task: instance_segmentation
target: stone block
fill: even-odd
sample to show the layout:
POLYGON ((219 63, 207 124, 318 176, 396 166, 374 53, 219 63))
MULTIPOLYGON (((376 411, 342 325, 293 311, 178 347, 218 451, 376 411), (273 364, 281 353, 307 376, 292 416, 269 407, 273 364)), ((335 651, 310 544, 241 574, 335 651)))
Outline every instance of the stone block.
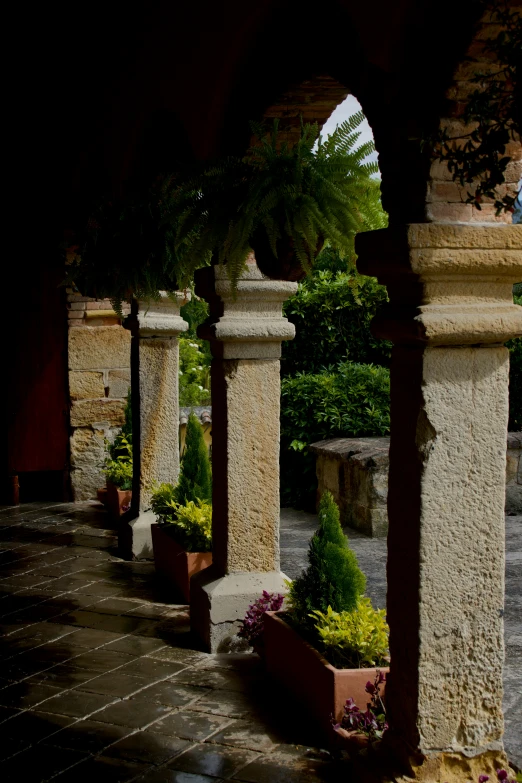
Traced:
POLYGON ((74 430, 70 439, 71 465, 74 468, 86 467, 88 466, 101 468, 106 456, 105 441, 105 431, 82 427, 74 430))
POLYGON ((81 330, 72 330, 69 334, 69 370, 116 369, 130 368, 130 344, 131 336, 129 332, 119 325, 94 327, 86 326, 81 330))
POLYGON ((90 399, 104 397, 105 393, 104 389, 103 374, 101 371, 73 371, 69 373, 69 388, 71 400, 90 399))
POLYGON ((339 438, 311 444, 310 449, 317 454, 316 468, 318 481, 318 497, 326 490, 331 491, 339 507, 342 523, 373 537, 387 536, 387 503, 389 452, 389 438, 374 438, 348 439, 339 438))
POLYGON ((72 427, 84 427, 99 423, 106 423, 115 426, 124 424, 124 410, 125 404, 123 401, 105 398, 96 400, 83 400, 73 401, 70 414, 70 422, 72 427))
POLYGON ((131 375, 130 370, 124 370, 111 370, 108 374, 108 378, 109 398, 126 398, 131 382, 131 375))
POLYGON ((465 222, 470 222, 472 218, 472 207, 470 204, 454 203, 449 204, 442 202, 434 203, 427 203, 426 211, 428 219, 432 221, 442 223, 465 222))

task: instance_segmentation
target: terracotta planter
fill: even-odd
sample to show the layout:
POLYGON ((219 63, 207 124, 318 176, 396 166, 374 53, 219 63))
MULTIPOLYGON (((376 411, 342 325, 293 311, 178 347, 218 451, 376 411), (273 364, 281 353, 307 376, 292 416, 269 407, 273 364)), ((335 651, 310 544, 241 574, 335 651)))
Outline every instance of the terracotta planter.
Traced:
POLYGON ((212 552, 187 552, 180 546, 165 532, 158 523, 151 526, 155 567, 160 579, 188 604, 190 600, 190 578, 196 573, 206 568, 212 564, 212 552))
POLYGON ((333 730, 331 723, 332 716, 337 721, 341 720, 346 699, 352 698, 361 709, 365 709, 371 697, 365 691, 367 680, 374 681, 377 671, 386 673, 390 670, 386 667, 367 669, 335 669, 323 656, 296 633, 277 613, 267 612, 264 617, 264 642, 266 667, 269 674, 279 683, 293 694, 306 710, 309 716, 314 718, 318 728, 330 745, 338 744, 338 736, 333 730))
POLYGON ((107 506, 113 517, 118 518, 130 508, 132 496, 132 490, 120 490, 110 482, 107 482, 107 506))

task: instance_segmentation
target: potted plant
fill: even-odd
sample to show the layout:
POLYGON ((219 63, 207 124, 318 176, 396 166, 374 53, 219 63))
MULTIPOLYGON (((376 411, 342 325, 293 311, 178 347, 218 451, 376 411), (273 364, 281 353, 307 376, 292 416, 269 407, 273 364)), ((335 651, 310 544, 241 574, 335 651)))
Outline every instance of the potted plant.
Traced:
POLYGON ((252 249, 260 270, 271 277, 299 281, 311 267, 317 254, 326 242, 349 256, 353 256, 353 235, 364 228, 367 190, 377 187, 371 177, 378 172, 377 163, 364 161, 374 149, 373 141, 354 149, 361 133, 357 130, 365 118, 360 111, 340 125, 333 134, 323 141, 317 124, 302 124, 299 138, 292 146, 280 137, 277 119, 271 131, 258 124, 251 124, 255 139, 243 158, 231 157, 216 163, 180 186, 175 197, 178 203, 178 222, 176 228, 176 247, 184 252, 185 263, 192 267, 213 256, 221 263, 226 263, 231 280, 235 284, 252 249))
POLYGON ((357 705, 367 702, 366 684, 388 671, 388 631, 384 610, 374 610, 369 599, 363 597, 365 578, 358 566, 355 554, 350 549, 339 522, 339 511, 330 492, 324 492, 319 509, 320 528, 311 540, 308 554, 309 566, 298 579, 291 583, 288 598, 288 609, 284 612, 266 612, 264 616, 264 643, 266 666, 269 674, 296 697, 316 719, 319 728, 327 740, 332 738, 331 719, 341 721, 345 704, 351 698, 357 705))
POLYGON ((212 564, 212 538, 211 471, 208 451, 204 441, 202 428, 196 416, 191 412, 187 424, 186 447, 182 462, 178 485, 162 484, 153 491, 150 506, 158 518, 158 523, 151 526, 155 567, 160 579, 188 603, 190 599, 190 579, 192 575, 212 564))
POLYGON ((132 412, 131 391, 129 388, 124 411, 124 423, 121 430, 116 436, 113 442, 105 441, 108 455, 104 463, 103 471, 106 477, 106 486, 97 490, 98 500, 107 507, 114 517, 118 517, 129 509, 132 496, 133 466, 132 439, 132 412))
POLYGON ((132 446, 124 435, 120 434, 117 438, 117 454, 114 445, 109 446, 110 453, 115 453, 114 457, 110 456, 106 459, 104 470, 106 478, 106 503, 111 514, 117 518, 127 511, 130 507, 132 496, 133 469, 132 446))

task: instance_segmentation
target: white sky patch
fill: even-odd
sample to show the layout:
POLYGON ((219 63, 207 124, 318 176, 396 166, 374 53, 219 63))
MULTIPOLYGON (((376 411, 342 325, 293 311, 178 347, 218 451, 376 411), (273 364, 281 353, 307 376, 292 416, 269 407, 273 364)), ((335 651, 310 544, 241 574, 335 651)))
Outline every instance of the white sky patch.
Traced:
MULTIPOLYGON (((351 116, 362 109, 361 105, 353 95, 349 95, 334 111, 323 127, 321 133, 324 138, 334 132, 336 127, 351 116)), ((370 126, 366 118, 359 128, 361 134, 357 147, 368 141, 373 140, 373 134, 370 126)), ((375 152, 365 159, 366 162, 374 161, 378 162, 378 154, 375 152)))

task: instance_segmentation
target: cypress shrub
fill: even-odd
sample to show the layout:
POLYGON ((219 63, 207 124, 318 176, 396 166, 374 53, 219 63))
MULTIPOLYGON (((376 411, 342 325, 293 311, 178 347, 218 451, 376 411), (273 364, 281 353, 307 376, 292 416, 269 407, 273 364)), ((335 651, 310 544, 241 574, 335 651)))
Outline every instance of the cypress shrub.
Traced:
POLYGON ((290 586, 291 619, 307 634, 315 635, 315 619, 309 615, 315 611, 326 613, 329 606, 336 612, 353 611, 366 586, 366 579, 359 567, 355 553, 350 549, 340 523, 339 510, 331 493, 327 491, 322 496, 319 508, 319 528, 310 542, 308 554, 309 566, 290 586))
POLYGON ((179 504, 184 505, 191 501, 195 502, 202 501, 208 503, 212 503, 212 486, 211 469, 207 446, 204 441, 203 429, 196 415, 192 412, 188 418, 186 434, 186 448, 182 461, 179 482, 176 488, 176 499, 179 504))

